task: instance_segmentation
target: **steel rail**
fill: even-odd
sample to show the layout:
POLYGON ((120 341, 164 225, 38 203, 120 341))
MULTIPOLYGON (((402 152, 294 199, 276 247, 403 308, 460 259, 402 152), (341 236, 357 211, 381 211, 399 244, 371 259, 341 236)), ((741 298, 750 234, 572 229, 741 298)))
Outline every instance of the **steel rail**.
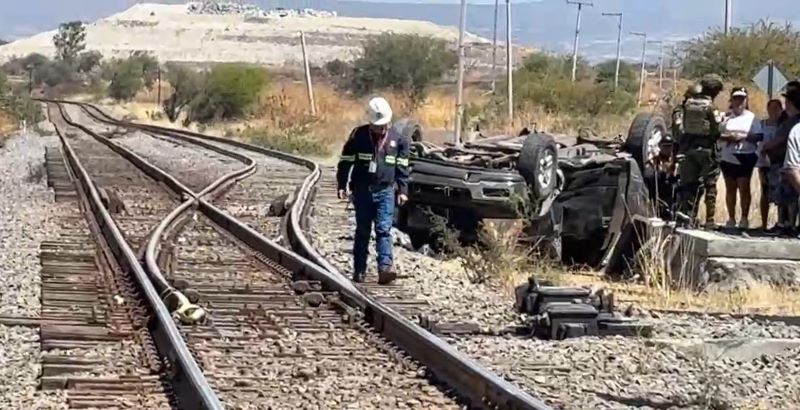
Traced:
MULTIPOLYGON (((171 377, 172 386, 182 406, 193 409, 212 410, 222 409, 222 405, 188 349, 168 310, 161 300, 153 284, 117 225, 102 203, 98 189, 73 149, 58 127, 54 127, 63 147, 67 164, 70 170, 76 177, 77 187, 88 205, 97 225, 114 257, 122 268, 134 276, 152 310, 154 317, 147 325, 161 354, 172 366, 171 377)), ((84 130, 85 129, 70 119, 60 104, 49 101, 56 104, 60 113, 68 125, 84 130)))
MULTIPOLYGON (((176 289, 169 283, 161 271, 158 262, 161 242, 165 232, 183 216, 190 211, 197 202, 198 198, 209 196, 222 192, 225 188, 255 173, 256 169, 256 161, 244 155, 221 149, 217 146, 176 134, 170 136, 188 143, 194 144, 221 154, 241 161, 246 167, 228 173, 220 177, 203 189, 200 193, 196 193, 184 185, 176 184, 182 192, 174 192, 184 197, 190 197, 160 222, 152 233, 145 247, 144 262, 152 280, 156 281, 160 296, 165 302, 169 300, 184 321, 192 322, 199 321, 206 313, 197 306, 192 304, 176 289)), ((79 107, 91 117, 102 122, 116 125, 116 122, 100 110, 94 107, 70 102, 62 102, 79 107), (90 112, 90 108, 97 113, 90 112)), ((144 172, 153 179, 158 180, 162 177, 155 169, 143 168, 144 172)), ((103 137, 101 141, 106 144, 112 143, 103 137)), ((132 151, 127 151, 132 156, 137 156, 132 151)))
POLYGON ((475 408, 531 409, 536 410, 551 409, 547 405, 516 386, 488 370, 450 345, 358 289, 316 250, 305 233, 307 217, 321 172, 318 164, 305 158, 259 147, 233 140, 170 128, 113 120, 115 124, 155 133, 171 135, 179 134, 197 139, 219 142, 277 158, 309 169, 310 173, 296 190, 295 199, 287 216, 283 241, 290 246, 291 250, 268 238, 232 217, 202 198, 198 198, 199 210, 207 217, 254 250, 283 265, 294 274, 318 280, 327 288, 338 292, 346 302, 363 310, 366 320, 386 338, 400 347, 416 360, 428 367, 438 379, 453 388, 475 408))

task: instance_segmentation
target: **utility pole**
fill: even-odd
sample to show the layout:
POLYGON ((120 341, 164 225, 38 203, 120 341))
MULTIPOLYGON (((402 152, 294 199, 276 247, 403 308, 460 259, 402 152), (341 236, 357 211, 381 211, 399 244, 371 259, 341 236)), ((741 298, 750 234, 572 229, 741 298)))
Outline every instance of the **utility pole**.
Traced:
POLYGON ((641 65, 640 82, 637 100, 637 104, 641 105, 644 89, 646 74, 646 66, 645 68, 646 59, 647 34, 642 32, 632 32, 629 34, 636 36, 642 37, 643 40, 642 45, 641 65))
POLYGON ((496 89, 496 72, 497 50, 497 34, 498 18, 499 0, 495 0, 494 14, 493 33, 493 39, 492 62, 492 66, 491 73, 492 77, 491 86, 491 91, 494 96, 496 89))
POLYGON ((508 111, 508 131, 512 133, 513 125, 513 116, 514 112, 513 99, 513 59, 512 50, 513 46, 512 41, 512 19, 511 0, 506 0, 506 37, 507 59, 507 89, 508 111))
POLYGON ((577 5, 577 13, 575 33, 573 50, 572 73, 572 82, 576 82, 577 65, 577 61, 579 45, 579 37, 581 21, 581 17, 582 7, 585 5, 589 6, 593 6, 593 3, 591 1, 579 0, 566 0, 568 4, 572 4, 577 5))
POLYGON ((660 40, 652 40, 647 43, 654 44, 660 44, 659 69, 659 89, 663 89, 663 72, 664 50, 664 42, 660 40))
POLYGON ((29 96, 32 96, 33 86, 33 78, 34 66, 29 64, 26 68, 28 72, 28 82, 29 96))
POLYGON ((623 26, 623 13, 602 13, 603 17, 604 16, 618 17, 618 33, 617 44, 616 63, 614 83, 614 90, 617 91, 619 84, 619 78, 621 58, 621 34, 623 26))
POLYGON ((304 64, 304 70, 309 103, 311 115, 314 117, 317 115, 314 95, 312 82, 311 79, 310 66, 308 57, 307 52, 305 36, 303 31, 300 31, 301 46, 304 64))
POLYGON ((156 112, 161 108, 162 90, 162 72, 160 63, 159 62, 157 69, 157 83, 158 81, 157 99, 156 112))
POLYGON ((732 19, 732 0, 725 0, 725 16, 724 35, 728 35, 730 30, 732 19))
POLYGON ((464 40, 464 36, 466 28, 466 9, 467 7, 466 0, 461 0, 460 15, 460 26, 458 42, 458 58, 457 81, 456 109, 455 118, 455 143, 458 147, 462 144, 461 136, 463 117, 463 91, 465 55, 464 40))

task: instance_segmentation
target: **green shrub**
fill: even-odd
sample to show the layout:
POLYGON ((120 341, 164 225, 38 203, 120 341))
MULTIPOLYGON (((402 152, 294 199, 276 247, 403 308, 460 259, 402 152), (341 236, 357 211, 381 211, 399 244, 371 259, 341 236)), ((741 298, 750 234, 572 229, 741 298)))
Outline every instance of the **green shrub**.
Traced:
POLYGON ((193 100, 199 96, 206 81, 205 76, 199 72, 180 66, 173 64, 168 64, 166 77, 173 89, 172 94, 162 102, 162 106, 166 115, 171 122, 175 122, 178 118, 183 110, 191 104, 193 100))
POLYGON ((158 61, 153 57, 146 54, 139 53, 135 53, 127 59, 115 59, 105 64, 104 63, 102 77, 110 82, 109 89, 109 96, 120 101, 128 101, 133 99, 139 91, 146 87, 151 89, 158 74, 159 66, 158 61))
POLYGON ((60 25, 57 33, 53 38, 53 42, 56 48, 57 59, 67 62, 72 63, 85 48, 86 29, 84 24, 78 20, 73 22, 63 23, 60 25))
POLYGON ((222 64, 213 68, 209 74, 205 89, 192 101, 188 121, 206 123, 218 120, 228 120, 242 117, 249 113, 250 108, 256 103, 261 92, 268 82, 268 77, 266 71, 258 67, 241 64, 222 64))
POLYGON ((335 77, 342 77, 348 74, 352 69, 351 65, 339 59, 335 59, 326 63, 324 67, 325 72, 330 76, 335 77))
POLYGON ((514 75, 514 105, 519 108, 539 107, 550 113, 559 114, 586 115, 623 114, 634 108, 636 103, 635 98, 623 87, 615 92, 613 88, 613 69, 611 76, 612 80, 610 84, 585 63, 580 63, 576 82, 571 82, 571 63, 568 57, 541 53, 534 53, 528 57, 514 75), (590 81, 593 76, 596 81, 590 81))
MULTIPOLYGON (((526 57, 519 71, 543 78, 563 78, 571 80, 572 60, 571 56, 553 54, 542 52, 535 52, 526 57)), ((592 77, 593 73, 592 67, 580 56, 577 61, 576 78, 577 81, 587 80, 592 77)))
POLYGON ((88 73, 90 72, 100 65, 103 57, 101 53, 97 51, 82 52, 78 57, 77 64, 77 71, 83 73, 88 73))
POLYGON ((713 29, 698 37, 683 44, 680 50, 679 58, 685 74, 697 78, 709 73, 713 73, 734 81, 748 81, 756 74, 758 69, 772 59, 781 70, 791 79, 800 75, 800 33, 789 23, 781 25, 763 20, 746 27, 733 27, 727 35, 719 29, 713 29))
MULTIPOLYGON (((639 67, 621 60, 620 64, 619 81, 619 89, 623 90, 629 93, 634 93, 638 92, 639 82, 639 67)), ((597 64, 594 68, 596 73, 595 80, 598 84, 608 84, 613 88, 616 69, 616 60, 607 60, 597 64)))
POLYGON ((64 84, 73 83, 76 79, 76 73, 71 65, 64 61, 59 60, 50 62, 42 66, 35 70, 34 74, 37 84, 44 84, 50 87, 55 87, 64 84))
POLYGON ((20 75, 27 75, 29 66, 35 70, 49 63, 50 61, 46 56, 36 53, 32 53, 25 57, 21 58, 16 58, 9 61, 2 65, 2 70, 11 75, 19 76, 20 75))
POLYGON ((18 120, 24 120, 30 124, 35 124, 44 120, 44 116, 41 108, 41 104, 30 99, 26 94, 10 92, 7 89, 5 93, 0 93, 0 110, 9 114, 14 118, 18 120))
POLYGON ((312 124, 311 123, 303 125, 286 128, 278 131, 254 128, 247 128, 243 134, 246 139, 257 145, 278 151, 300 155, 323 156, 328 156, 331 152, 329 147, 319 143, 310 133, 312 124))
POLYGON ((444 40, 419 35, 386 33, 370 38, 364 43, 362 56, 354 62, 352 84, 353 90, 359 94, 367 94, 379 89, 393 89, 407 93, 414 102, 421 102, 430 86, 440 79, 457 64, 457 57, 444 40))
POLYGON ((144 84, 141 66, 134 61, 128 60, 119 63, 115 67, 109 88, 109 96, 114 99, 120 101, 129 101, 133 99, 139 91, 143 88, 144 84))

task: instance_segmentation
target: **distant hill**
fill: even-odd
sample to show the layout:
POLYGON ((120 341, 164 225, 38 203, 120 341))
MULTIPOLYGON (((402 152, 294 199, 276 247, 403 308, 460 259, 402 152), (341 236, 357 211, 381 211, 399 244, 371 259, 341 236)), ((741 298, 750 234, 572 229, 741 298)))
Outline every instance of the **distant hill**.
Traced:
MULTIPOLYGON (((336 59, 347 61, 357 56, 366 37, 389 31, 400 33, 417 33, 441 39, 454 46, 459 35, 455 27, 438 25, 428 21, 401 19, 349 17, 316 14, 304 15, 281 13, 253 15, 237 14, 200 14, 183 4, 174 5, 146 3, 137 4, 122 12, 87 22, 86 35, 86 50, 99 51, 104 56, 125 58, 135 52, 147 52, 162 61, 201 64, 212 62, 247 62, 289 69, 301 67, 302 56, 299 39, 299 31, 306 32, 308 58, 313 65, 319 66, 336 59)), ((55 51, 53 40, 56 30, 47 30, 0 47, 0 63, 32 53, 54 56, 55 51)), ((491 44, 489 40, 468 33, 465 39, 469 45, 467 65, 475 75, 480 75, 484 69, 491 66, 491 44)), ((504 64, 504 53, 500 54, 499 62, 504 64)), ((519 49, 515 54, 519 60, 522 54, 519 49)))
MULTIPOLYGON (((584 10, 581 53, 595 60, 612 57, 615 51, 616 21, 599 15, 604 11, 625 11, 625 31, 647 31, 652 39, 674 41, 682 40, 698 35, 711 26, 719 26, 723 21, 722 0, 605 0, 596 2, 597 6, 584 10)), ((24 37, 55 28, 60 22, 76 19, 91 21, 125 10, 133 4, 133 0, 35 0, 17 1, 5 0, 0 8, 0 38, 10 39, 24 37)), ((543 0, 514 4, 514 19, 513 34, 515 42, 557 51, 570 51, 572 42, 575 9, 562 0, 543 0)), ((343 16, 426 20, 442 25, 456 26, 458 22, 458 4, 434 4, 422 1, 414 4, 377 2, 323 0, 258 0, 250 2, 266 7, 306 7, 336 11, 343 16)), ((746 1, 736 0, 734 4, 734 24, 745 24, 762 18, 782 22, 800 22, 800 8, 796 0, 772 0, 746 1)), ((493 5, 471 5, 468 14, 468 30, 480 36, 492 38, 493 5)), ((625 34, 624 55, 632 59, 639 59, 641 39, 625 34)), ((500 32, 505 33, 504 14, 501 13, 500 32)), ((159 3, 182 3, 182 1, 152 1, 159 3)))

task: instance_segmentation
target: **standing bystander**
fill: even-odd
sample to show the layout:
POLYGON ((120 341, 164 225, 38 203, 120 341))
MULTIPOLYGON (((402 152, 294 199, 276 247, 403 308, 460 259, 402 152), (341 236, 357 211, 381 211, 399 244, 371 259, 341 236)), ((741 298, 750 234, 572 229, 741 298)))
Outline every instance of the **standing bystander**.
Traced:
POLYGON ((762 230, 768 230, 768 219, 770 208, 770 204, 776 202, 773 193, 769 176, 770 164, 769 158, 763 151, 763 145, 774 139, 783 109, 783 103, 778 99, 773 99, 768 102, 767 107, 768 118, 761 120, 761 128, 763 135, 762 140, 758 145, 758 154, 759 158, 756 166, 758 169, 760 185, 760 193, 759 204, 762 230))
POLYGON ((764 143, 762 150, 767 155, 770 162, 770 186, 774 188, 774 197, 778 206, 779 221, 776 229, 784 234, 793 234, 797 216, 797 195, 794 189, 790 186, 786 174, 782 172, 787 154, 788 138, 792 129, 800 120, 800 88, 790 85, 784 95, 786 99, 785 106, 785 118, 780 122, 772 140, 764 143))
MULTIPOLYGON (((800 124, 796 123, 791 129, 788 136, 785 154, 785 159, 783 171, 783 175, 787 186, 785 189, 792 191, 787 195, 792 195, 791 197, 795 210, 797 209, 797 198, 800 191, 800 124)), ((790 114, 794 113, 795 118, 800 115, 800 90, 795 89, 785 94, 787 110, 790 106, 792 110, 790 114)), ((794 219, 790 219, 790 223, 795 223, 794 219)))

